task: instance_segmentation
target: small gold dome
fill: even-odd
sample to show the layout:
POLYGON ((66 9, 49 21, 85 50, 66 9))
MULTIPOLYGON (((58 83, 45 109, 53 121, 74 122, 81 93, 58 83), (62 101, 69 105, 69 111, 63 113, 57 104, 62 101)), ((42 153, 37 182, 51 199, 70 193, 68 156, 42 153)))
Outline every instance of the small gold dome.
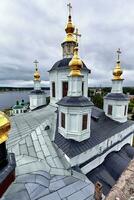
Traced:
POLYGON ((121 52, 120 48, 118 48, 117 53, 117 63, 115 68, 113 72, 113 77, 114 75, 113 80, 122 80, 122 77, 121 76, 123 72, 121 69, 120 62, 120 56, 121 52))
POLYGON ((81 74, 81 69, 83 66, 83 64, 81 60, 78 55, 78 47, 75 47, 74 50, 74 55, 70 62, 69 61, 69 66, 71 69, 70 76, 80 76, 81 74))
POLYGON ((34 75, 34 80, 40 80, 40 74, 37 68, 36 69, 34 75))
POLYGON ((64 42, 76 42, 76 40, 73 34, 75 29, 75 27, 72 22, 71 16, 69 16, 67 25, 65 29, 65 30, 67 34, 65 38, 64 42))
POLYGON ((74 33, 75 27, 72 22, 71 16, 68 17, 68 22, 66 28, 65 29, 66 33, 74 33))
POLYGON ((6 141, 7 141, 8 137, 8 133, 11 127, 10 121, 9 120, 7 116, 2 112, 0 112, 0 144, 6 141))
POLYGON ((113 74, 114 78, 112 79, 117 80, 121 80, 122 79, 121 74, 122 76, 123 71, 121 70, 120 61, 117 61, 116 67, 115 68, 113 72, 113 74))

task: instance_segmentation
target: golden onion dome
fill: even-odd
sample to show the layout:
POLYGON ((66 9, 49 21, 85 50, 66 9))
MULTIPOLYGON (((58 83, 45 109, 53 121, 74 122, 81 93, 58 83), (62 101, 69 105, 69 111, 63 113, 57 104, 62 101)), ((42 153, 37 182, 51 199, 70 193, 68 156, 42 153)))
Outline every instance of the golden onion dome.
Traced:
POLYGON ((74 50, 74 55, 70 62, 69 61, 69 66, 71 70, 70 75, 71 76, 80 76, 81 74, 81 69, 83 66, 83 64, 80 58, 79 59, 78 51, 78 47, 75 47, 74 50))
POLYGON ((113 77, 114 75, 113 80, 122 80, 122 76, 121 76, 123 72, 120 65, 120 53, 121 55, 120 47, 117 51, 117 61, 116 66, 113 72, 113 77))
POLYGON ((7 141, 8 137, 8 133, 11 127, 11 124, 9 118, 2 112, 0 112, 0 144, 6 141, 7 141))
POLYGON ((40 80, 40 74, 37 68, 36 69, 34 75, 34 80, 40 80))
POLYGON ((121 76, 123 72, 121 69, 120 62, 121 61, 117 61, 116 67, 115 68, 113 72, 113 77, 114 75, 113 79, 116 80, 121 80, 122 78, 122 76, 121 76))
POLYGON ((69 14, 68 21, 67 25, 65 29, 67 35, 66 36, 64 42, 76 42, 76 40, 73 33, 74 33, 75 27, 72 22, 71 16, 69 14))
POLYGON ((65 29, 66 33, 74 33, 75 27, 72 22, 71 16, 68 17, 68 22, 66 28, 65 29))

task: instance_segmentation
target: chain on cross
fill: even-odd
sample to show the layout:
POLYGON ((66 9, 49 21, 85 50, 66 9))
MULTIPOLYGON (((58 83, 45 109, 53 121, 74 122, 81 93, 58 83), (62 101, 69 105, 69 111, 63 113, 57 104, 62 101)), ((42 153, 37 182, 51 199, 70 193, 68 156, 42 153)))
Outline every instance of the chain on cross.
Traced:
POLYGON ((71 16, 71 11, 72 7, 70 2, 68 5, 67 3, 67 5, 69 9, 69 16, 71 16))
POLYGON ((78 37, 81 37, 81 35, 78 30, 78 28, 76 28, 76 32, 74 33, 73 33, 76 37, 76 44, 78 44, 78 37))
POLYGON ((37 66, 39 62, 36 60, 33 62, 35 65, 36 71, 38 68, 38 66, 37 66))
POLYGON ((118 48, 117 52, 118 58, 118 62, 120 60, 120 56, 121 52, 120 48, 118 48))

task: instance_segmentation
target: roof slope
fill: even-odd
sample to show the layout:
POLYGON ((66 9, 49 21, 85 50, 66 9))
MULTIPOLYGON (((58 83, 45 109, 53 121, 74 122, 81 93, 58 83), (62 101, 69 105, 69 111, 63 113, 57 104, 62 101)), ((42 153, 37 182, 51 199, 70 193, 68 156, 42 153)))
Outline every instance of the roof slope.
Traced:
MULTIPOLYGON (((71 58, 63 58, 63 59, 56 62, 49 71, 50 72, 54 70, 68 69, 69 69, 69 63, 71 60, 71 58)), ((85 62, 82 62, 83 64, 83 70, 87 70, 90 74, 91 72, 91 70, 87 68, 85 64, 84 63, 85 62)))
POLYGON ((71 200, 92 200, 93 198, 93 194, 90 195, 91 191, 90 192, 91 188, 88 183, 82 181, 70 176, 59 176, 51 175, 47 172, 40 170, 35 172, 22 175, 18 177, 17 178, 14 184, 10 187, 8 191, 2 199, 3 200, 54 200, 62 200, 66 199, 71 200))
POLYGON ((52 141, 51 143, 50 134, 51 136, 50 130, 45 130, 45 128, 49 123, 47 116, 43 123, 30 133, 25 135, 25 137, 19 139, 16 145, 13 145, 10 149, 11 152, 15 153, 17 166, 16 169, 16 179, 14 183, 8 188, 7 192, 3 196, 2 200, 61 200, 65 199, 72 200, 84 200, 89 199, 89 200, 93 199, 94 187, 92 183, 87 179, 85 175, 73 172, 72 174, 71 170, 67 170, 58 155, 54 146, 52 141), (82 176, 84 177, 82 181, 82 176))
POLYGON ((11 124, 11 130, 9 136, 9 140, 7 142, 7 147, 9 148, 13 146, 20 140, 24 137, 29 134, 33 131, 41 124, 47 119, 51 121, 50 122, 53 120, 53 116, 56 109, 55 108, 50 106, 47 106, 43 108, 35 111, 29 112, 19 115, 11 117, 10 116, 11 124))
POLYGON ((127 144, 118 152, 113 152, 109 154, 108 154, 103 163, 96 168, 92 170, 92 171, 87 174, 87 177, 95 184, 98 180, 103 186, 103 191, 104 195, 107 195, 111 188, 116 182, 122 173, 128 165, 128 164, 134 156, 134 148, 132 147, 128 144, 127 144))

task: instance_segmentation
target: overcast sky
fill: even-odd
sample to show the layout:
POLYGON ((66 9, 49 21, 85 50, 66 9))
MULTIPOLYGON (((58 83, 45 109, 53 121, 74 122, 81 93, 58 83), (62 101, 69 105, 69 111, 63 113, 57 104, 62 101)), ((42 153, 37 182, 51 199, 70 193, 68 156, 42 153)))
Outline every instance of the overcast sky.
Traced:
MULTIPOLYGON (((64 29, 67 21, 67 0, 0 0, 0 86, 29 86, 33 84, 32 82, 34 69, 33 61, 36 59, 39 60, 39 67, 43 84, 48 86, 49 78, 48 71, 56 61, 62 59, 62 54, 61 43, 65 37, 65 33, 64 29)), ((121 48, 122 53, 121 58, 121 63, 123 70, 124 85, 129 86, 127 85, 134 86, 134 69, 133 65, 134 61, 134 0, 70 0, 73 6, 72 15, 73 21, 76 27, 78 27, 82 35, 80 42, 80 56, 87 66, 92 72, 89 78, 89 86, 102 86, 111 85, 112 71, 116 62, 116 52, 117 48, 121 48)))

